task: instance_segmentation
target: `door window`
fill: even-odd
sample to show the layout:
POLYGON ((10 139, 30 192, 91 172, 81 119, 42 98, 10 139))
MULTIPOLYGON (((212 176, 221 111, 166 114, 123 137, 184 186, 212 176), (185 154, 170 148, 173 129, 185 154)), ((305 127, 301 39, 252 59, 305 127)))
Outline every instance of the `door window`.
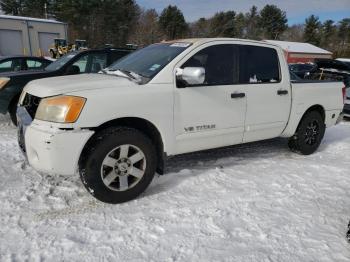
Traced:
POLYGON ((87 69, 88 57, 89 55, 87 54, 82 56, 75 62, 74 62, 73 66, 75 66, 79 67, 80 71, 80 73, 86 73, 87 69))
POLYGON ((91 68, 90 73, 96 73, 98 72, 107 66, 107 54, 105 53, 96 53, 91 55, 91 68))
POLYGON ((241 45, 240 48, 240 84, 269 83, 280 82, 281 79, 280 76, 279 62, 277 53, 275 49, 271 48, 257 46, 241 45))
POLYGON ((26 59, 27 68, 30 69, 38 69, 42 67, 43 65, 43 63, 39 61, 35 60, 32 60, 28 59, 27 61, 26 59))
MULTIPOLYGON (((238 71, 239 59, 238 46, 229 44, 222 44, 208 47, 203 49, 197 53, 184 63, 181 68, 190 67, 203 67, 205 70, 205 79, 204 86, 227 85, 238 84, 238 71)), ((184 83, 179 83, 179 85, 187 85, 184 83)))
POLYGON ((74 66, 78 66, 80 70, 80 73, 96 73, 106 67, 107 61, 107 54, 105 53, 91 53, 82 56, 72 65, 74 66))

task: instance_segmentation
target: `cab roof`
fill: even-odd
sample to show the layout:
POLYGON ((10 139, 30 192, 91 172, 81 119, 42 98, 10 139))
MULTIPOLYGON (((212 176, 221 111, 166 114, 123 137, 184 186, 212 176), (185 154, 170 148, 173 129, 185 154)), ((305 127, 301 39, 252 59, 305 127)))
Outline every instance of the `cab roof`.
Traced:
POLYGON ((247 39, 231 38, 189 38, 185 39, 178 39, 166 41, 162 41, 162 43, 189 43, 193 44, 198 45, 209 42, 216 41, 237 41, 249 43, 261 44, 266 46, 267 45, 280 48, 277 44, 265 42, 266 41, 259 41, 247 39))

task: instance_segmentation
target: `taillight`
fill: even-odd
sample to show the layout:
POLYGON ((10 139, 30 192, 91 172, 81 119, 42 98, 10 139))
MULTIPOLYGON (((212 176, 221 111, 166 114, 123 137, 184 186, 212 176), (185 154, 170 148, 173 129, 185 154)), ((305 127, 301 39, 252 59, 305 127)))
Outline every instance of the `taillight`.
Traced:
POLYGON ((346 88, 345 85, 342 89, 343 97, 343 102, 345 105, 346 95, 346 88))

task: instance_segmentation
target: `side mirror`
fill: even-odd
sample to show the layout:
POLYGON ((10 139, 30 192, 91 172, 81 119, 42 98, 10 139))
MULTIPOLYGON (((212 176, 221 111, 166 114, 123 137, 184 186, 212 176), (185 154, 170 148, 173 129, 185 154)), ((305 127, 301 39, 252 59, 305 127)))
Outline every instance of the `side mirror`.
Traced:
POLYGON ((176 76, 178 80, 181 80, 185 82, 186 84, 191 85, 200 85, 204 83, 205 79, 205 69, 202 67, 187 67, 183 69, 178 68, 176 72, 176 76))
POLYGON ((75 65, 70 65, 67 69, 66 71, 66 75, 72 75, 79 74, 80 72, 80 70, 79 66, 75 65))

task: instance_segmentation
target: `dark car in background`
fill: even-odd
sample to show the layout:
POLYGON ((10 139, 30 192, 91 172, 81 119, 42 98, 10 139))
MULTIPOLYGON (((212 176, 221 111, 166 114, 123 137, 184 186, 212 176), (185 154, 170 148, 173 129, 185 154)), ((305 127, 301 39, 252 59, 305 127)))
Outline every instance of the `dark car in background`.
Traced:
POLYGON ((343 82, 346 89, 346 98, 343 112, 344 114, 344 118, 349 119, 350 117, 350 63, 344 60, 346 59, 335 59, 337 60, 329 59, 320 59, 315 61, 315 63, 317 66, 317 70, 310 75, 310 79, 325 80, 334 80, 343 82))
POLYGON ((296 64, 289 64, 289 68, 290 72, 292 72, 299 77, 303 79, 304 78, 312 72, 316 70, 317 68, 318 67, 314 64, 308 63, 300 63, 296 64))
POLYGON ((316 66, 317 64, 317 69, 313 74, 313 79, 326 80, 338 80, 343 81, 346 87, 349 88, 350 86, 350 65, 345 62, 337 60, 329 59, 320 59, 315 61, 316 66))
POLYGON ((27 56, 11 56, 1 57, 0 55, 0 73, 4 73, 16 71, 37 70, 43 69, 50 64, 54 60, 49 60, 45 58, 41 57, 27 56))
POLYGON ((22 90, 27 83, 33 80, 44 78, 67 75, 72 75, 86 73, 96 73, 112 64, 114 62, 134 51, 133 49, 123 48, 104 48, 102 49, 93 49, 81 51, 74 51, 69 53, 48 65, 48 66, 41 70, 36 70, 5 73, 0 73, 0 113, 5 114, 9 112, 13 123, 17 124, 16 113, 17 103, 22 90))

